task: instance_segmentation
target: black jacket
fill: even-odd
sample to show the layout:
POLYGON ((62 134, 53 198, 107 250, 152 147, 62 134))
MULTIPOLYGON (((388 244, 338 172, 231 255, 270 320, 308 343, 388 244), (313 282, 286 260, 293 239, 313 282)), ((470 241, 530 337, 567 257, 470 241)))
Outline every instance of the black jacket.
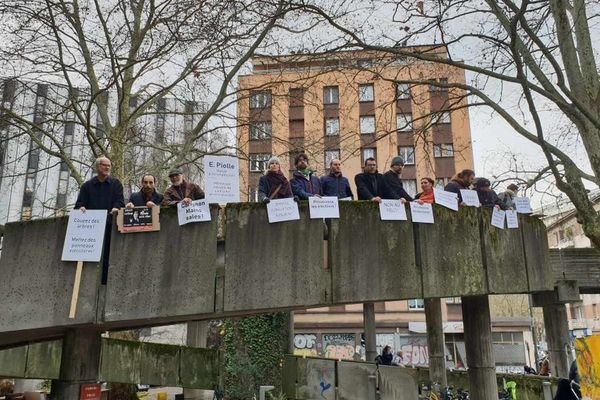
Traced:
POLYGON ((389 193, 382 174, 378 173, 371 174, 363 173, 355 175, 355 183, 357 187, 358 200, 370 200, 375 197, 380 197, 386 199, 392 198, 389 193))
POLYGON ((403 198, 408 201, 413 201, 413 198, 406 192, 400 179, 397 173, 391 170, 390 170, 383 174, 384 181, 387 188, 393 199, 399 199, 403 198))
POLYGON ((468 187, 466 187, 461 183, 455 180, 451 180, 444 188, 445 191, 456 193, 458 195, 459 203, 462 203, 462 196, 460 192, 461 189, 468 189, 468 187))
POLYGON ((121 183, 118 179, 108 176, 104 182, 100 182, 97 177, 95 177, 85 182, 81 187, 74 208, 77 209, 84 207, 91 210, 97 209, 110 211, 114 208, 121 208, 125 206, 124 202, 123 187, 121 183))
POLYGON ((482 207, 491 208, 497 205, 504 209, 503 204, 496 193, 492 190, 486 192, 477 190, 478 197, 482 207))
MULTIPOLYGON (((139 207, 146 206, 147 201, 144 198, 143 194, 140 190, 139 192, 132 193, 128 201, 134 204, 134 206, 139 207)), ((150 201, 151 201, 157 205, 160 206, 163 201, 163 195, 160 194, 155 191, 152 194, 150 201)))

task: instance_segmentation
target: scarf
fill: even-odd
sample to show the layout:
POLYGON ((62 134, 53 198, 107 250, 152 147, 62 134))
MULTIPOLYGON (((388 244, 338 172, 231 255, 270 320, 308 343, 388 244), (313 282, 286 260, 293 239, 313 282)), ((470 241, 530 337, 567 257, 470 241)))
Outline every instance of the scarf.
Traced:
POLYGON ((269 184, 269 197, 271 197, 277 188, 280 186, 279 190, 273 198, 287 198, 292 197, 291 189, 287 178, 280 171, 278 172, 268 171, 266 175, 267 180, 269 184))

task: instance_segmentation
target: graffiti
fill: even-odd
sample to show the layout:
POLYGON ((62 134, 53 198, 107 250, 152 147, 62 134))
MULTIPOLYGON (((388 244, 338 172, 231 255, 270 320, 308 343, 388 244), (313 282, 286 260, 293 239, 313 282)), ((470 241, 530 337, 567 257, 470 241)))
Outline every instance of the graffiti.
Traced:
POLYGON ((427 345, 417 344, 403 344, 400 349, 403 354, 403 364, 406 365, 418 367, 424 367, 429 365, 429 360, 428 349, 427 345))
POLYGON ((355 351, 355 334, 348 334, 342 333, 340 334, 323 334, 323 355, 328 358, 341 359, 353 359, 355 351))
POLYGON ((575 339, 575 347, 577 359, 577 364, 581 385, 581 391, 584 398, 596 399, 600 398, 600 335, 575 339))
POLYGON ((295 348, 293 354, 297 356, 310 357, 314 357, 318 356, 318 353, 316 348, 310 349, 304 348, 306 349, 299 349, 295 348))
POLYGON ((315 349, 316 352, 316 335, 312 334, 296 334, 294 337, 294 345, 296 349, 315 349))
POLYGON ((324 395, 325 391, 326 391, 331 388, 331 384, 326 384, 325 382, 321 381, 320 384, 320 394, 322 398, 326 399, 326 396, 324 395))

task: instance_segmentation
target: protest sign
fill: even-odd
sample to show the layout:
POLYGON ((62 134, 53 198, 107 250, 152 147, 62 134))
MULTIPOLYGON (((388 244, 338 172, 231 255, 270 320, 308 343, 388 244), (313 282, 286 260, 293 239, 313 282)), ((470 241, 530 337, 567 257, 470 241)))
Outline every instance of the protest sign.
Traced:
POLYGON ((343 201, 349 201, 353 200, 352 197, 343 197, 345 198, 341 198, 338 200, 343 201))
POLYGON ((495 207, 494 206, 491 221, 491 225, 504 230, 505 211, 499 209, 495 207))
POLYGON ((456 193, 445 191, 440 189, 434 188, 434 195, 435 203, 456 211, 458 210, 458 197, 456 193))
POLYGON ((531 208, 530 201, 530 199, 526 197, 515 197, 514 199, 516 206, 516 210, 518 213, 525 214, 529 214, 533 212, 531 208))
POLYGON ((420 204, 415 201, 410 202, 410 206, 411 212, 412 222, 419 223, 425 223, 434 224, 434 218, 432 205, 428 203, 420 204))
POLYGON ((82 384, 80 387, 80 396, 79 400, 101 400, 101 384, 82 384))
POLYGON ((506 213, 507 228, 512 229, 518 228, 518 215, 516 211, 514 210, 507 210, 506 213))
POLYGON ((467 206, 478 207, 480 207, 480 203, 476 190, 462 189, 460 191, 463 203, 467 206))
POLYGON ((239 163, 237 157, 223 156, 204 156, 204 175, 206 198, 209 203, 231 203, 240 201, 239 168, 239 163))
POLYGON ((179 225, 181 226, 190 223, 211 221, 210 210, 207 199, 202 200, 198 200, 192 201, 189 205, 185 205, 181 202, 177 204, 178 217, 179 225))
POLYGON ((338 198, 334 196, 328 197, 318 197, 314 196, 309 198, 309 205, 310 217, 311 219, 328 218, 339 218, 339 207, 338 198))
POLYGON ((271 200, 267 205, 267 210, 269 223, 273 223, 300 219, 298 205, 293 198, 287 198, 281 199, 271 200))
POLYGON ((159 219, 160 207, 156 206, 154 207, 142 207, 126 208, 120 209, 117 218, 117 224, 119 232, 124 233, 139 232, 160 231, 160 226, 159 219))
POLYGON ((381 220, 408 220, 405 205, 399 200, 385 199, 380 202, 379 205, 380 216, 381 220))

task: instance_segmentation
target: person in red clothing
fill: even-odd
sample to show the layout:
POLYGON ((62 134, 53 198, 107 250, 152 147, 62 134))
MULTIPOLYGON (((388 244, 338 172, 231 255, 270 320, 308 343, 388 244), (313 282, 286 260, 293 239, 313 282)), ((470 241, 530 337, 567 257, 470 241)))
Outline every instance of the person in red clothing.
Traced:
POLYGON ((414 198, 420 203, 427 203, 434 204, 434 192, 433 190, 434 180, 428 177, 424 177, 420 181, 422 192, 418 193, 414 198))

